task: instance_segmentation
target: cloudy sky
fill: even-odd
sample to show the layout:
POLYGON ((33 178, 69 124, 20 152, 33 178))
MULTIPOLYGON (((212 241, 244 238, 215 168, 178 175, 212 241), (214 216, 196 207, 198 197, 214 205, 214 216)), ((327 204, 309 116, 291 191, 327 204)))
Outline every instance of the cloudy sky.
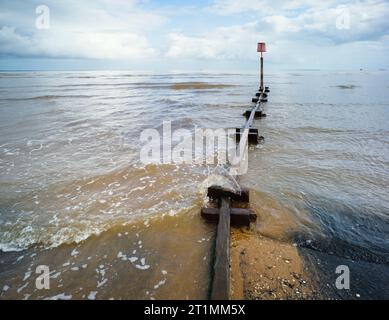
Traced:
POLYGON ((280 0, 142 0, 19 0, 0 0, 0 70, 71 70, 120 69, 146 71, 251 71, 257 58, 256 43, 262 41, 267 43, 266 63, 268 67, 275 70, 296 69, 389 69, 389 2, 384 0, 337 1, 299 0, 284 1, 280 0))

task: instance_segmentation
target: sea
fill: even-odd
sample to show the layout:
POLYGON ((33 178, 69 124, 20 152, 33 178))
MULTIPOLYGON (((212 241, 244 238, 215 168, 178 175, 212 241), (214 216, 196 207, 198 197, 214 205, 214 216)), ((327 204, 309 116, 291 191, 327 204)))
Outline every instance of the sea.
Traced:
MULTIPOLYGON (((205 222, 200 215, 201 208, 209 205, 205 190, 226 173, 217 164, 165 161, 158 163, 143 163, 140 154, 146 142, 140 137, 145 130, 163 133, 164 123, 170 123, 172 131, 183 129, 194 133, 196 128, 213 129, 241 127, 246 119, 241 114, 252 106, 251 100, 258 88, 258 75, 242 73, 175 73, 157 74, 125 71, 55 72, 31 72, 0 72, 0 299, 207 299, 210 293, 216 225, 205 222), (48 269, 48 287, 42 288, 40 274, 48 269)), ((346 71, 294 70, 266 73, 265 83, 270 89, 268 101, 262 105, 267 117, 253 122, 264 141, 248 150, 248 172, 239 177, 239 184, 250 190, 250 208, 261 213, 251 229, 252 233, 294 246, 316 282, 322 281, 321 297, 325 299, 389 299, 389 71, 346 71), (350 290, 337 288, 335 283, 337 266, 347 266, 350 270, 350 290), (262 224, 270 218, 275 224, 262 224)))

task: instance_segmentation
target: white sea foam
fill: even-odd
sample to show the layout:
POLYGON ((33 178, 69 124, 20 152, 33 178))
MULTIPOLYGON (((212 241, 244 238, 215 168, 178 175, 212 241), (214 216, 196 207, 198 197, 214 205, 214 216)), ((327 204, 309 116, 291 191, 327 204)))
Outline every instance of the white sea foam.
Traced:
POLYGON ((25 274, 25 275, 22 281, 25 281, 31 276, 32 272, 31 271, 27 271, 25 274))
POLYGON ((162 286, 166 283, 166 279, 165 279, 163 280, 162 280, 157 284, 154 286, 154 289, 157 289, 162 286))
POLYGON ((24 248, 26 247, 21 247, 17 245, 10 243, 0 243, 0 251, 5 252, 20 252, 26 249, 24 248))
POLYGON ((58 272, 50 276, 50 278, 54 279, 58 278, 61 274, 61 272, 58 272))
POLYGON ((19 293, 27 287, 29 283, 28 282, 26 283, 22 286, 17 289, 18 294, 19 293))
POLYGON ((127 261, 128 260, 127 255, 126 255, 121 252, 119 252, 117 256, 117 258, 121 259, 123 261, 127 261))
POLYGON ((59 294, 55 296, 44 299, 46 300, 70 300, 72 299, 72 295, 67 295, 64 293, 60 293, 62 294, 59 294))
POLYGON ((100 282, 97 283, 97 288, 101 287, 102 286, 107 283, 108 279, 104 278, 106 279, 104 279, 100 282))
POLYGON ((142 270, 146 270, 150 268, 150 265, 135 265, 136 268, 142 270))
POLYGON ((96 296, 98 292, 97 291, 93 291, 89 293, 88 298, 90 300, 95 300, 96 298, 96 296))

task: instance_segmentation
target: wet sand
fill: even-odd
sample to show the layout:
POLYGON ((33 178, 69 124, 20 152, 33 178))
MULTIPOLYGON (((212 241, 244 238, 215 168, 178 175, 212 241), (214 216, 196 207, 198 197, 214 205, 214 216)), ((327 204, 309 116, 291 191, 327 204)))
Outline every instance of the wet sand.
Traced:
MULTIPOLYGON (((251 207, 257 214, 258 218, 256 223, 247 228, 236 229, 232 227, 231 236, 231 299, 265 300, 349 299, 387 299, 389 292, 384 279, 388 272, 388 262, 380 256, 356 246, 350 251, 350 245, 344 243, 338 239, 332 239, 328 241, 320 230, 313 240, 307 235, 303 236, 301 225, 296 223, 296 215, 271 197, 261 192, 251 191, 251 207), (350 290, 339 290, 336 286, 336 280, 339 275, 334 272, 339 265, 350 267, 350 290)), ((303 216, 304 225, 313 228, 309 212, 301 211, 300 220, 303 216)))
POLYGON ((296 248, 289 244, 266 238, 260 235, 249 231, 235 230, 232 232, 231 265, 232 274, 231 281, 232 282, 231 295, 232 299, 268 300, 289 299, 311 299, 315 297, 316 293, 308 270, 305 266, 296 248))
POLYGON ((70 244, 47 250, 31 249, 20 252, 0 253, 0 270, 1 278, 0 299, 90 299, 116 299, 144 299, 148 300, 161 299, 208 299, 214 236, 214 228, 200 219, 198 209, 192 209, 179 216, 166 216, 115 227, 97 236, 93 236, 78 244, 70 244), (34 284, 38 276, 35 272, 38 265, 50 266, 50 290, 38 290, 34 284))
POLYGON ((314 282, 292 238, 292 234, 297 228, 292 213, 270 197, 260 192, 250 191, 251 205, 257 215, 257 222, 247 229, 232 229, 231 236, 231 299, 271 300, 278 299, 310 299, 317 298, 314 282))

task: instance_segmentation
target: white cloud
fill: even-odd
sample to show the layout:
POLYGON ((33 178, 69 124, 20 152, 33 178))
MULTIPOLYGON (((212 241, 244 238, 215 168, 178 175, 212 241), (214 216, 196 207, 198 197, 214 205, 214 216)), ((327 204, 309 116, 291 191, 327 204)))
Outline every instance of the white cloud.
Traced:
POLYGON ((181 64, 196 68, 196 59, 200 65, 222 65, 228 60, 233 64, 249 65, 258 58, 256 51, 256 42, 263 41, 268 43, 269 52, 266 56, 267 61, 278 65, 287 64, 315 65, 329 57, 337 61, 342 61, 343 56, 355 56, 355 51, 369 49, 365 55, 360 55, 360 62, 364 58, 379 59, 381 64, 387 64, 385 54, 388 50, 387 39, 389 35, 389 2, 382 0, 342 0, 338 1, 294 0, 290 1, 274 0, 216 0, 212 6, 190 8, 179 4, 175 12, 168 3, 163 5, 149 3, 143 6, 144 1, 128 0, 69 0, 65 1, 45 0, 45 4, 50 8, 51 18, 51 29, 38 31, 35 27, 35 6, 38 2, 34 0, 17 1, 11 0, 2 0, 2 9, 0 13, 0 56, 38 57, 124 60, 135 65, 142 61, 152 67, 152 63, 174 67, 181 64), (350 29, 340 30, 335 25, 343 4, 350 12, 350 29))
POLYGON ((350 29, 338 30, 336 22, 344 7, 339 2, 299 1, 284 1, 274 0, 252 1, 248 0, 234 1, 217 1, 213 9, 219 6, 217 14, 235 14, 249 19, 250 23, 225 27, 217 27, 206 32, 189 34, 179 32, 171 33, 168 38, 169 48, 167 52, 168 57, 177 59, 223 61, 229 60, 252 61, 248 65, 256 66, 255 62, 258 58, 255 46, 258 41, 265 41, 268 45, 268 52, 265 56, 266 63, 279 68, 351 68, 355 66, 364 68, 368 65, 378 65, 387 64, 385 56, 389 50, 384 38, 389 34, 388 29, 389 3, 382 1, 357 1, 349 2, 347 6, 350 13, 350 29))
POLYGON ((166 18, 156 13, 143 11, 137 5, 138 1, 111 0, 87 1, 80 1, 70 0, 62 2, 47 0, 46 3, 50 10, 50 30, 39 30, 35 28, 35 7, 32 3, 24 4, 26 8, 20 7, 20 3, 7 1, 8 5, 0 16, 0 55, 31 56, 67 58, 104 59, 146 59, 154 56, 156 51, 151 45, 148 39, 148 33, 152 32, 166 22, 166 18))
POLYGON ((304 31, 311 32, 332 39, 336 42, 347 42, 379 39, 384 35, 389 33, 389 21, 387 18, 389 15, 389 3, 381 1, 365 1, 349 3, 346 5, 340 5, 321 11, 313 8, 302 13, 297 18, 304 31), (346 9, 350 15, 350 25, 348 29, 341 30, 337 28, 336 22, 339 17, 346 9))
POLYGON ((246 0, 216 0, 212 6, 211 9, 220 14, 224 14, 228 15, 233 14, 237 14, 251 12, 256 12, 264 14, 276 14, 285 11, 287 11, 316 6, 315 7, 319 8, 326 7, 334 3, 334 0, 321 1, 315 0, 246 0))
POLYGON ((263 21, 271 27, 275 32, 280 33, 296 32, 300 31, 302 27, 299 24, 295 19, 293 19, 280 15, 270 15, 272 16, 267 16, 263 18, 263 21))
POLYGON ((87 30, 100 31, 108 30, 113 31, 124 31, 124 30, 141 33, 146 31, 153 30, 166 22, 168 18, 152 11, 147 11, 139 8, 138 3, 141 1, 129 0, 109 0, 87 1, 68 0, 63 2, 56 1, 50 6, 53 17, 53 27, 62 29, 83 31, 87 30))
POLYGON ((153 56, 155 51, 148 43, 146 38, 136 34, 127 32, 96 32, 92 31, 80 32, 44 32, 37 34, 32 37, 23 36, 17 33, 14 28, 6 27, 0 28, 0 53, 6 55, 14 55, 27 57, 32 56, 66 58, 105 59, 145 59, 153 56))
POLYGON ((193 58, 200 59, 240 59, 245 58, 252 59, 255 55, 255 49, 258 38, 258 34, 256 30, 257 24, 256 22, 250 23, 241 26, 221 27, 202 35, 194 36, 189 36, 179 33, 172 33, 168 35, 169 48, 166 54, 167 57, 174 58, 182 58, 189 59, 193 58))
MULTIPOLYGON (((219 27, 203 34, 188 35, 181 33, 171 33, 168 37, 169 48, 166 55, 170 58, 199 60, 231 60, 254 61, 258 59, 256 51, 256 42, 265 41, 268 45, 268 52, 265 56, 266 61, 278 67, 307 68, 320 68, 332 66, 342 68, 346 68, 356 63, 360 67, 365 67, 373 57, 384 63, 388 47, 385 43, 386 35, 382 30, 374 34, 374 30, 379 30, 383 19, 377 18, 375 26, 366 26, 363 22, 353 30, 337 30, 333 18, 336 11, 329 11, 315 21, 310 12, 302 13, 295 19, 280 15, 266 16, 259 20, 251 22, 241 26, 237 25, 229 27, 219 27)), ((370 15, 380 17, 385 6, 370 11, 370 15)), ((360 21, 368 21, 360 15, 360 21)), ((360 10, 360 6, 355 6, 360 10)), ((363 11, 359 11, 361 15, 363 11)))
POLYGON ((23 55, 23 52, 25 52, 31 48, 31 40, 16 33, 14 28, 6 27, 2 27, 0 30, 0 53, 7 54, 16 54, 23 55))
POLYGON ((288 1, 274 0, 243 0, 239 1, 229 0, 216 0, 214 7, 219 10, 215 11, 224 14, 236 14, 244 12, 253 12, 257 13, 257 21, 261 23, 261 27, 265 30, 274 33, 274 38, 288 38, 294 33, 296 38, 309 40, 313 37, 322 38, 326 40, 331 40, 335 43, 377 39, 389 33, 389 2, 381 0, 347 1, 334 2, 336 1, 323 1, 301 0, 288 1), (350 28, 346 28, 341 30, 337 28, 337 22, 340 16, 345 10, 349 12, 350 20, 350 28))

